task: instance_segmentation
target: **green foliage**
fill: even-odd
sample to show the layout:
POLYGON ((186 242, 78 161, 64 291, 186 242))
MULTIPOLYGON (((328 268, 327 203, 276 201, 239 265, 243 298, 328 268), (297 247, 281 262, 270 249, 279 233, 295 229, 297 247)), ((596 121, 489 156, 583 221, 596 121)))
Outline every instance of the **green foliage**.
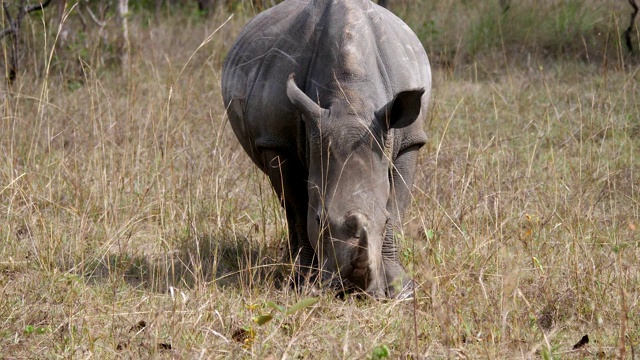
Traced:
POLYGON ((320 300, 317 298, 305 298, 293 304, 290 308, 286 308, 271 301, 266 302, 264 306, 276 311, 275 316, 271 313, 265 314, 260 314, 254 317, 253 320, 257 325, 263 325, 274 319, 274 318, 282 322, 285 317, 290 316, 301 310, 309 307, 313 305, 320 300))
POLYGON ((390 355, 390 351, 388 347, 389 346, 382 344, 384 345, 377 346, 373 348, 371 355, 372 360, 380 360, 388 358, 390 355))
POLYGON ((424 232, 427 239, 428 240, 432 240, 434 238, 435 234, 434 230, 432 229, 428 229, 424 232))
MULTIPOLYGON (((158 0, 129 0, 129 10, 133 13, 143 12, 143 11, 147 12, 151 12, 155 11, 158 0)), ((162 1, 162 5, 167 6, 170 4, 175 4, 180 2, 168 1, 164 0, 166 1, 162 1)))
POLYGON ((414 31, 418 37, 422 42, 427 43, 432 43, 437 41, 437 37, 441 35, 442 31, 439 26, 434 19, 430 19, 423 22, 414 29, 414 31))
POLYGON ((254 317, 253 321, 257 324, 261 326, 267 323, 273 319, 273 317, 271 314, 267 314, 265 315, 261 315, 254 317))
POLYGON ((412 262, 414 258, 414 253, 412 248, 410 247, 405 247, 402 251, 402 262, 405 266, 412 263, 412 262))
POLYGON ((287 315, 292 315, 297 312, 301 310, 311 306, 317 303, 319 299, 317 298, 305 298, 292 305, 290 308, 285 310, 284 314, 287 315))
POLYGON ((505 48, 509 49, 514 48, 526 49, 530 51, 542 50, 558 55, 569 52, 573 53, 585 48, 582 39, 591 39, 595 34, 596 26, 605 21, 603 6, 594 6, 583 1, 571 0, 560 3, 522 2, 515 3, 504 13, 497 5, 493 8, 489 7, 479 13, 479 17, 472 22, 469 32, 468 48, 471 54, 505 48))
POLYGON ((35 334, 38 335, 42 335, 46 333, 47 333, 47 328, 42 326, 26 325, 24 330, 24 334, 27 335, 35 334))
MULTIPOLYGON (((253 312, 258 314, 252 317, 252 322, 259 326, 263 326, 275 319, 279 322, 280 328, 286 333, 291 333, 293 330, 289 324, 285 323, 285 319, 290 317, 296 313, 317 303, 319 298, 305 298, 293 304, 290 308, 286 308, 272 301, 267 301, 261 306, 254 304, 250 304, 245 307, 253 312)), ((251 325, 247 325, 238 330, 234 335, 234 339, 248 348, 252 346, 256 340, 258 334, 255 328, 251 325)))
POLYGON ((555 345, 550 348, 546 346, 543 346, 540 350, 540 354, 543 360, 550 360, 561 359, 562 357, 558 355, 557 354, 560 347, 559 345, 555 345))
POLYGON ((28 335, 29 334, 33 333, 35 331, 35 327, 32 325, 27 325, 26 327, 25 325, 24 333, 28 335))
POLYGON ((620 48, 619 36, 628 24, 623 19, 627 19, 630 9, 625 3, 609 3, 594 1, 567 0, 537 1, 512 1, 507 10, 502 8, 499 1, 479 1, 459 2, 441 1, 420 1, 410 4, 392 5, 392 9, 408 22, 425 46, 432 59, 447 65, 468 63, 479 57, 497 53, 512 59, 526 57, 577 58, 583 60, 588 59, 592 61, 614 56, 619 51, 627 51, 620 48))
POLYGON ((281 313, 285 313, 286 311, 286 309, 282 306, 275 303, 271 301, 268 301, 265 305, 281 313))

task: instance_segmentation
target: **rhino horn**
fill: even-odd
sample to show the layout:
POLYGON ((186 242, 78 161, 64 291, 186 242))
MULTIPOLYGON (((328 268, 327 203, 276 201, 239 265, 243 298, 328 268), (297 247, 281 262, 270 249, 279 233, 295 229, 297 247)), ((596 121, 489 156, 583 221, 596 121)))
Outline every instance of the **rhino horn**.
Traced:
POLYGON ((361 287, 365 288, 369 274, 369 267, 370 263, 369 252, 369 243, 367 227, 363 227, 358 231, 357 236, 359 239, 358 244, 353 249, 351 264, 353 268, 353 276, 361 287))
POLYGON ((288 78, 286 92, 288 97, 291 102, 299 111, 305 115, 305 119, 318 119, 318 120, 322 117, 326 110, 321 107, 317 104, 310 98, 296 85, 293 72, 288 78))
POLYGON ((358 239, 358 244, 354 247, 352 257, 352 264, 355 269, 359 269, 363 271, 366 271, 370 262, 369 255, 369 239, 367 227, 368 221, 366 217, 361 213, 357 212, 353 212, 345 217, 345 225, 349 232, 358 239))
POLYGON ((355 283, 367 293, 375 298, 381 298, 385 296, 383 284, 384 279, 381 278, 381 253, 375 243, 370 241, 369 234, 365 226, 360 231, 358 245, 355 249, 352 259, 353 272, 355 283))
POLYGON ((364 227, 359 231, 358 236, 359 240, 357 249, 358 253, 358 257, 366 263, 369 263, 369 254, 368 249, 369 245, 368 232, 366 227, 364 227))

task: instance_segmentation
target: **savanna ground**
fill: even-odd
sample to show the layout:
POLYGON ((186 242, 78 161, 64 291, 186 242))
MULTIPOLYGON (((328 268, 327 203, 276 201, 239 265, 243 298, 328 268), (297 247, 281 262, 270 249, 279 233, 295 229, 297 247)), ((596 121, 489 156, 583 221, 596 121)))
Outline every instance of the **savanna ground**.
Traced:
POLYGON ((189 13, 150 19, 141 11, 130 18, 131 56, 126 68, 111 63, 108 45, 92 45, 90 31, 51 53, 53 38, 43 41, 42 20, 33 15, 28 25, 24 72, 3 92, 0 136, 0 358, 274 358, 326 359, 333 358, 640 358, 640 92, 638 59, 623 46, 621 33, 628 24, 627 2, 570 1, 516 2, 504 13, 495 2, 434 1, 429 4, 393 2, 392 9, 416 29, 433 61, 434 85, 430 112, 424 122, 431 139, 421 153, 412 202, 400 240, 404 264, 420 285, 413 301, 376 301, 362 298, 298 293, 277 283, 289 267, 279 263, 287 234, 285 217, 264 175, 257 171, 237 143, 224 115, 219 86, 221 63, 235 36, 253 13, 238 6, 233 17, 225 23, 230 13, 218 13, 207 19, 189 13), (572 348, 586 334, 590 341, 576 350, 572 348), (316 304, 303 303, 312 296, 318 297, 316 304))

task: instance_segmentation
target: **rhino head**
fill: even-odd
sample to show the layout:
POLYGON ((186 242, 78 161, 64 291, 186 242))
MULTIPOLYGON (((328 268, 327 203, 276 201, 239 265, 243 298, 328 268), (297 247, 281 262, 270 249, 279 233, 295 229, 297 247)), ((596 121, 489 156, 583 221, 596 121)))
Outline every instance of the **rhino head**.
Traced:
MULTIPOLYGON (((335 276, 375 297, 390 296, 389 283, 397 274, 390 277, 383 254, 383 246, 394 246, 392 234, 386 234, 391 216, 388 209, 392 188, 390 177, 393 160, 393 129, 403 128, 413 123, 420 113, 423 89, 400 92, 389 103, 364 115, 365 111, 359 111, 359 115, 348 109, 350 105, 339 101, 333 103, 327 108, 322 108, 302 91, 290 75, 287 85, 287 97, 301 114, 306 128, 308 175, 308 197, 307 230, 310 242, 318 259, 323 279, 335 276), (384 244, 386 235, 391 244, 384 244)), ((399 269, 404 274, 400 265, 396 264, 393 269, 399 269)))

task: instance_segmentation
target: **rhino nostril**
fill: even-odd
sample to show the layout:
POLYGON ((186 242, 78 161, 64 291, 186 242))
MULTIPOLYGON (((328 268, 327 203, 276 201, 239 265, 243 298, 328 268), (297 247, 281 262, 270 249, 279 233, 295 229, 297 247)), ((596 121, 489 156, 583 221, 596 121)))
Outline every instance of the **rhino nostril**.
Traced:
POLYGON ((320 225, 321 221, 321 217, 319 213, 317 213, 315 217, 315 219, 318 225, 320 225))

